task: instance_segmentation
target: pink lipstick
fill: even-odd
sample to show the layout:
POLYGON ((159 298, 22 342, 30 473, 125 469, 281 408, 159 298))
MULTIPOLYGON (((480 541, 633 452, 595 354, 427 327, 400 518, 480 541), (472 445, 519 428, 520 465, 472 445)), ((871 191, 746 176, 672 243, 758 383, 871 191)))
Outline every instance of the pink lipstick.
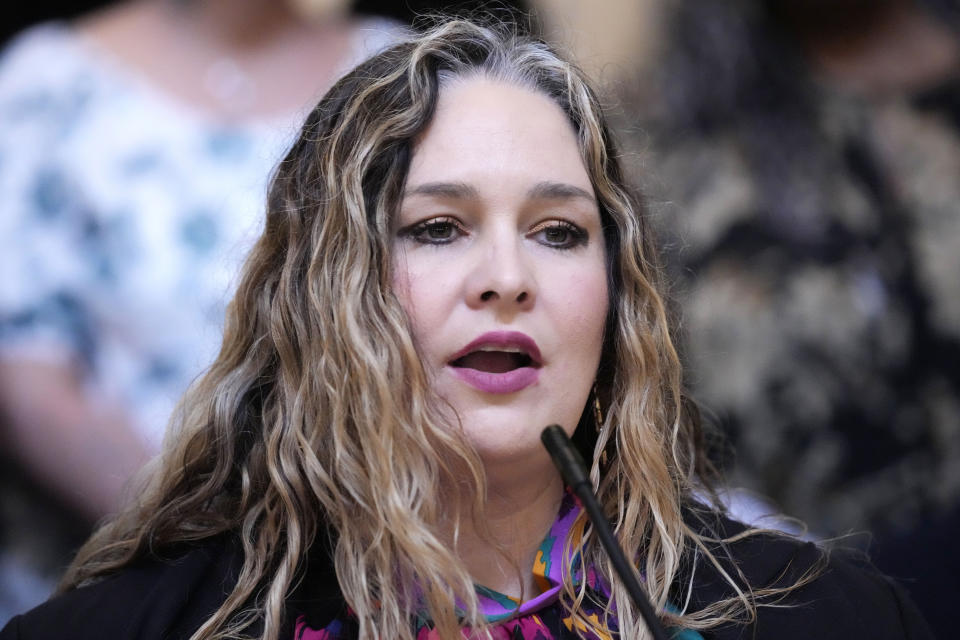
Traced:
POLYGON ((459 351, 448 361, 448 366, 453 374, 461 380, 479 390, 488 393, 503 394, 517 392, 535 383, 539 377, 539 370, 542 365, 542 358, 536 342, 526 334, 512 331, 495 331, 482 334, 459 351))

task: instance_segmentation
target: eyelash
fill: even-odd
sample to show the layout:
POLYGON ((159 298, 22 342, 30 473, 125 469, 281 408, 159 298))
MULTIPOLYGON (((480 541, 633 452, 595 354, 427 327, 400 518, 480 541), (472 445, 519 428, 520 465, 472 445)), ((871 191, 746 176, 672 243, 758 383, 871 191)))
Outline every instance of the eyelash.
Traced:
POLYGON ((434 245, 441 245, 450 243, 457 238, 454 236, 447 238, 431 238, 427 235, 430 231, 445 227, 461 235, 465 233, 465 231, 456 219, 448 217, 438 217, 419 222, 400 230, 399 237, 408 237, 421 244, 434 245))
MULTIPOLYGON (((400 230, 398 234, 401 237, 408 237, 421 244, 438 246, 451 243, 467 232, 455 218, 443 216, 422 221, 400 230), (430 237, 430 233, 440 230, 453 233, 443 237, 430 237)), ((562 250, 569 250, 586 244, 590 235, 583 229, 567 221, 551 220, 540 223, 527 233, 527 237, 535 238, 543 233, 543 239, 537 241, 547 247, 562 250), (545 235, 553 231, 561 231, 568 234, 566 240, 557 242, 549 241, 545 235)))
POLYGON ((544 239, 541 243, 548 247, 564 250, 571 249, 585 245, 589 239, 589 235, 587 231, 567 221, 551 220, 539 224, 526 235, 531 236, 536 236, 544 233, 544 239), (546 240, 546 236, 550 231, 564 231, 567 235, 567 240, 562 242, 550 242, 546 240))

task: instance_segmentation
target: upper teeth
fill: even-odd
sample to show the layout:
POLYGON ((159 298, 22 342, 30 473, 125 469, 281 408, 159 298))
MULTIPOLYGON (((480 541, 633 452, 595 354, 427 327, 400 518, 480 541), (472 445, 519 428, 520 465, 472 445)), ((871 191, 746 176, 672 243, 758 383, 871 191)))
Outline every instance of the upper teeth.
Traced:
POLYGON ((525 351, 517 347, 504 346, 506 347, 487 345, 489 346, 482 346, 477 349, 478 351, 491 352, 523 353, 525 353, 525 351))

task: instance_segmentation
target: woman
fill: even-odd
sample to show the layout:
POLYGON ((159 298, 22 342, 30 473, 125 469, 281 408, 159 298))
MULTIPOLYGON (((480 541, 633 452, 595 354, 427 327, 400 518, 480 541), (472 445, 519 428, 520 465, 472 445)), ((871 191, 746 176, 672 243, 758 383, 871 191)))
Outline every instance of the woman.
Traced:
POLYGON ((0 465, 0 565, 17 569, 0 571, 0 626, 15 613, 42 602, 53 589, 63 567, 100 518, 117 510, 126 480, 157 452, 172 410, 193 379, 214 359, 220 345, 225 307, 243 259, 258 236, 269 172, 290 146, 305 115, 341 74, 394 41, 399 25, 387 20, 353 14, 349 0, 135 0, 114 3, 70 21, 42 23, 24 31, 0 52, 0 157, 18 159, 0 165, 0 365, 0 437, 6 464, 0 465))
POLYGON ((891 639, 922 623, 890 583, 841 562, 828 563, 814 546, 747 531, 691 498, 705 487, 705 463, 696 422, 687 410, 659 285, 651 236, 625 184, 597 100, 580 74, 543 45, 494 28, 453 20, 371 59, 340 81, 318 105, 273 180, 265 230, 246 264, 218 359, 183 402, 161 463, 135 505, 103 527, 79 553, 56 599, 8 624, 2 638, 88 637, 137 638, 451 638, 470 628, 480 637, 646 637, 647 633, 574 500, 569 497, 538 440, 544 425, 559 423, 589 456, 598 493, 623 545, 636 557, 651 599, 664 622, 686 638, 777 637, 853 637, 863 629, 891 639), (815 609, 783 607, 813 601, 815 609))
POLYGON ((400 26, 384 19, 353 16, 349 0, 329 0, 319 3, 266 0, 140 0, 113 4, 70 23, 48 22, 23 32, 0 55, 0 157, 17 157, 17 162, 0 164, 0 260, 6 276, 0 286, 0 425, 10 456, 89 524, 117 509, 123 482, 157 451, 172 409, 196 375, 218 352, 227 291, 232 291, 237 269, 257 235, 268 173, 292 143, 296 129, 315 102, 341 74, 393 42, 400 26), (323 10, 310 12, 304 4, 323 5, 323 10))

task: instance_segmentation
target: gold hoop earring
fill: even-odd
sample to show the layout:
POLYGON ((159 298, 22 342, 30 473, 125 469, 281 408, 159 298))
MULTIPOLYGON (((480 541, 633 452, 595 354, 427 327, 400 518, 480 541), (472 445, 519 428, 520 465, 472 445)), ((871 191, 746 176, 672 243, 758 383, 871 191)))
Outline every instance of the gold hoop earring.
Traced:
MULTIPOLYGON (((598 435, 601 433, 604 427, 604 417, 602 408, 600 404, 598 390, 595 382, 592 389, 593 399, 593 408, 595 423, 595 428, 598 435)), ((608 457, 606 449, 604 449, 600 455, 600 464, 605 467, 607 465, 608 457)))
POLYGON ((600 405, 599 397, 597 387, 595 382, 592 390, 593 398, 593 409, 595 421, 595 428, 598 433, 602 430, 604 422, 604 418, 602 409, 600 405))

